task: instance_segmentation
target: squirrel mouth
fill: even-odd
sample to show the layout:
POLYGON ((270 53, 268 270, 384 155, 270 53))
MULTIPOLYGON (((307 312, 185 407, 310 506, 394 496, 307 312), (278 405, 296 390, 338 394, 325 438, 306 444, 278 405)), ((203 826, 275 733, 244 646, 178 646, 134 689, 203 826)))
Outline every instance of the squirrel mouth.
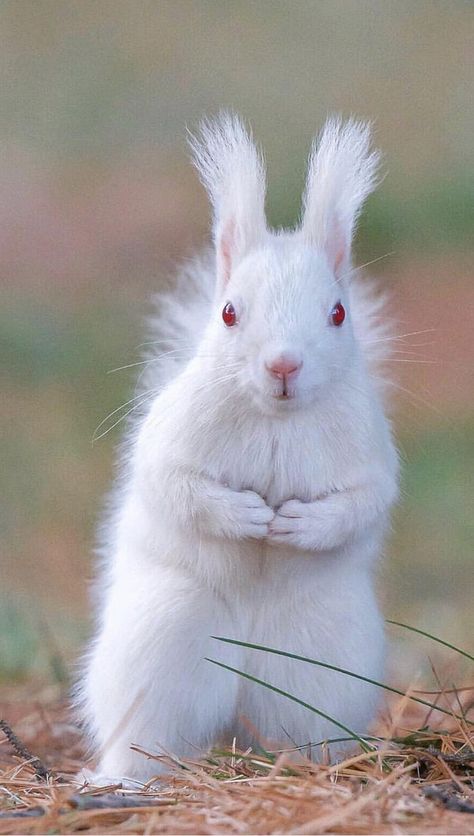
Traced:
POLYGON ((274 388, 271 393, 272 399, 279 401, 287 401, 294 400, 296 396, 296 388, 292 381, 288 381, 288 380, 285 374, 278 382, 278 388, 274 388))
POLYGON ((291 400, 294 396, 294 392, 288 390, 286 382, 284 380, 281 392, 274 395, 275 399, 282 401, 291 400))

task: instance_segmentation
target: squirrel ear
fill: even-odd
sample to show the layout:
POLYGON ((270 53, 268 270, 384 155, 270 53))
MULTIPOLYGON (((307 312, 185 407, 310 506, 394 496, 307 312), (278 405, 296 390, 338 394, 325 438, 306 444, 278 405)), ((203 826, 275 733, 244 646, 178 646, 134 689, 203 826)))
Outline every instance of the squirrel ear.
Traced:
POLYGON ((193 160, 202 181, 208 192, 213 208, 213 231, 216 251, 218 286, 223 289, 232 271, 250 248, 258 245, 265 235, 266 225, 264 208, 265 198, 265 171, 262 157, 240 119, 235 114, 224 112, 214 120, 201 122, 199 136, 190 136, 190 144, 193 154, 193 160))
POLYGON ((350 119, 344 123, 337 117, 328 120, 318 140, 314 142, 310 157, 304 199, 304 210, 302 226, 303 235, 310 244, 325 252, 330 266, 336 275, 349 270, 351 261, 351 245, 356 223, 366 198, 376 186, 376 177, 380 156, 378 152, 370 149, 370 125, 350 119))

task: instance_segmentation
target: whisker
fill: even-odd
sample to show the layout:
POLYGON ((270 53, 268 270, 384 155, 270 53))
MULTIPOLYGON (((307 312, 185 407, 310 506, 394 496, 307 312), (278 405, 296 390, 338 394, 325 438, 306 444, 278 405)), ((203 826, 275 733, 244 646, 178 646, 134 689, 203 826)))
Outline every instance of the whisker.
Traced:
MULTIPOLYGON (((127 404, 123 405, 116 410, 104 419, 94 433, 92 440, 93 444, 105 436, 130 414, 141 406, 155 394, 155 391, 150 391, 139 400, 137 399, 141 396, 132 399, 132 401, 138 401, 126 413, 122 415, 110 426, 99 435, 96 434, 98 429, 115 413, 124 408, 127 404)), ((131 401, 127 402, 131 404, 131 401)))
POLYGON ((351 269, 344 273, 339 277, 339 281, 345 277, 350 275, 358 270, 362 270, 366 267, 370 267, 371 264, 377 264, 377 261, 383 261, 384 258, 388 258, 392 255, 396 255, 397 254, 395 250, 388 253, 384 253, 384 255, 380 255, 376 258, 372 258, 371 261, 366 261, 365 264, 360 264, 355 267, 351 267, 351 269))
POLYGON ((416 406, 422 405, 433 411, 436 415, 443 417, 443 413, 423 398, 405 387, 399 384, 392 380, 382 381, 388 385, 392 386, 410 396, 414 401, 416 406))
POLYGON ((430 328, 428 329, 424 329, 419 331, 409 332, 402 334, 390 336, 374 340, 368 341, 364 341, 366 345, 371 344, 382 342, 400 340, 406 337, 411 336, 433 332, 437 329, 434 328, 430 328))
POLYGON ((196 389, 194 394, 199 394, 200 392, 214 388, 218 385, 235 379, 236 375, 234 374, 230 374, 222 377, 204 384, 196 389))
POLYGON ((363 264, 353 267, 349 270, 344 273, 333 281, 331 286, 338 285, 346 276, 350 275, 355 272, 378 262, 391 256, 396 254, 395 250, 382 255, 363 264))
MULTIPOLYGON (((239 369, 242 365, 239 363, 230 364, 228 363, 221 363, 223 364, 214 365, 212 368, 213 371, 220 371, 233 372, 234 369, 239 369)), ((142 369, 142 370, 137 379, 135 386, 135 392, 139 392, 138 391, 140 387, 142 378, 147 371, 147 367, 142 369)), ((156 394, 162 391, 162 387, 157 389, 156 394)), ((212 382, 208 382, 205 386, 210 386, 212 382)), ((202 354, 197 356, 203 356, 202 354)))
POLYGON ((434 345, 434 343, 426 344, 414 344, 412 348, 390 348, 391 353, 404 354, 414 354, 416 353, 415 349, 422 347, 425 347, 429 345, 434 345))
POLYGON ((440 361, 432 359, 421 359, 403 358, 387 357, 384 362, 414 363, 419 364, 436 364, 440 362, 440 361))
POLYGON ((396 251, 391 251, 362 264, 354 267, 350 270, 343 274, 340 278, 342 278, 347 275, 350 275, 351 273, 362 269, 378 262, 391 256, 396 255, 396 251))
POLYGON ((92 440, 94 440, 95 436, 97 432, 111 417, 131 404, 135 401, 142 398, 145 395, 154 393, 154 390, 149 390, 144 393, 142 392, 136 395, 115 409, 106 416, 99 424, 96 428, 94 432, 92 440))
POLYGON ((145 347, 150 345, 169 344, 170 342, 175 343, 184 343, 184 345, 191 349, 195 347, 195 343, 187 342, 183 339, 172 336, 164 339, 158 340, 152 340, 143 342, 134 347, 138 350, 145 347))
POLYGON ((159 355, 158 356, 127 364, 120 367, 114 368, 107 371, 107 375, 113 373, 130 368, 142 365, 145 365, 152 362, 156 362, 164 358, 164 357, 179 353, 185 352, 188 350, 183 348, 184 349, 174 349, 159 355))

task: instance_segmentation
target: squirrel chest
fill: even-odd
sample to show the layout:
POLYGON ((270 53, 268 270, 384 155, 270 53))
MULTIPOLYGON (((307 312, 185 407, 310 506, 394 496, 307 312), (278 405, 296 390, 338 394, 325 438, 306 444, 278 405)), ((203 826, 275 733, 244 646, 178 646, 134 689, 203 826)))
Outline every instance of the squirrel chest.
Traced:
POLYGON ((363 444, 357 432, 333 433, 319 426, 315 418, 311 421, 262 422, 258 429, 249 424, 215 427, 211 445, 204 437, 201 443, 186 451, 195 467, 214 479, 235 489, 250 489, 259 493, 271 506, 276 507, 287 499, 295 497, 307 502, 335 489, 340 489, 345 486, 341 479, 342 473, 346 477, 364 458, 363 444))

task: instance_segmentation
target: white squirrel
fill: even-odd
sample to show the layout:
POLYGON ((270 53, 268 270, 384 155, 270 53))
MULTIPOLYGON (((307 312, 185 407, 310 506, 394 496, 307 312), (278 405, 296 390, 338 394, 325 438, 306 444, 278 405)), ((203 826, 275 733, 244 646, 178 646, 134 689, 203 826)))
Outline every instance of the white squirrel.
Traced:
POLYGON ((161 298, 155 331, 166 351, 148 363, 144 413, 132 428, 112 514, 106 526, 99 623, 80 688, 81 709, 100 760, 91 781, 148 780, 166 767, 131 748, 133 744, 150 753, 197 757, 215 744, 235 737, 240 749, 260 740, 302 746, 342 735, 330 721, 278 694, 208 662, 206 656, 284 689, 362 735, 377 708, 379 689, 363 681, 295 660, 214 640, 215 635, 304 655, 379 680, 384 667, 384 630, 374 591, 374 569, 381 555, 391 505, 397 497, 398 459, 383 406, 385 338, 383 307, 372 286, 356 278, 351 262, 351 240, 364 201, 374 187, 379 157, 370 147, 369 125, 330 118, 311 152, 301 225, 294 231, 270 231, 264 218, 265 178, 263 159, 238 116, 226 113, 202 125, 199 137, 191 140, 195 164, 213 204, 215 250, 183 270, 176 293, 161 298))

